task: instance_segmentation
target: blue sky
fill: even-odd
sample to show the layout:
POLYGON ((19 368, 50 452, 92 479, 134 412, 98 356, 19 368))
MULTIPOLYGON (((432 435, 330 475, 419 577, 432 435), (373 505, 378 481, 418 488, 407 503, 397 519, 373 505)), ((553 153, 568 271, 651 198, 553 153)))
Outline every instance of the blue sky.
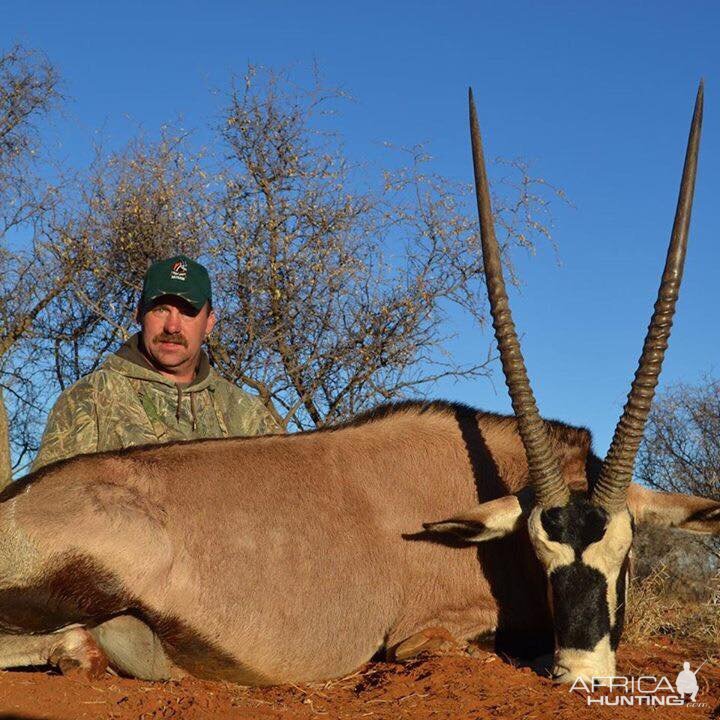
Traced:
MULTIPOLYGON (((227 88, 232 73, 241 75, 248 62, 276 67, 317 62, 327 83, 342 86, 356 98, 337 120, 351 158, 377 158, 382 140, 401 144, 428 140, 439 171, 462 180, 471 179, 466 116, 466 88, 474 86, 488 156, 532 158, 535 170, 566 190, 575 207, 553 207, 561 263, 548 246, 531 258, 516 256, 525 286, 511 298, 532 380, 542 414, 591 427, 597 451, 604 454, 627 392, 653 303, 671 226, 694 95, 700 76, 706 81, 705 124, 686 275, 661 385, 680 380, 697 381, 703 372, 720 372, 720 326, 716 317, 720 302, 720 219, 713 196, 720 188, 720 53, 717 48, 720 4, 711 2, 481 2, 168 2, 84 3, 2 2, 2 47, 18 42, 43 50, 61 71, 70 103, 56 130, 62 154, 81 165, 90 158, 92 134, 100 130, 108 143, 120 145, 141 126, 152 134, 162 123, 180 118, 188 128, 201 127, 217 114, 221 100, 213 90, 227 88)), ((498 374, 493 385, 484 381, 439 385, 434 394, 504 412, 510 407, 498 374)), ((466 331, 451 348, 460 360, 486 355, 488 338, 466 331)))

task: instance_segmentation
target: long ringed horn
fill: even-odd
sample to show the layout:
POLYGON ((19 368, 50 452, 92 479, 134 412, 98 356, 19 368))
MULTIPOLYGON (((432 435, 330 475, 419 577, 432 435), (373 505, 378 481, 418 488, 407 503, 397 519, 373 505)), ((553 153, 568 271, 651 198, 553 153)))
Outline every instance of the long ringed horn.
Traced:
POLYGON ((518 428, 527 456, 530 484, 534 488, 538 504, 545 508, 567 505, 570 496, 569 490, 562 477, 558 460, 552 452, 544 424, 539 414, 531 388, 511 314, 503 276, 501 256, 495 234, 487 175, 473 94, 470 88, 469 93, 469 112, 476 195, 480 225, 485 277, 494 329, 506 382, 518 424, 518 428))
POLYGON ((611 445, 592 493, 592 501, 612 514, 625 507, 628 486, 631 482, 635 460, 658 381, 671 330, 673 317, 681 283, 691 214, 698 157, 703 111, 703 84, 701 80, 697 95, 689 136, 677 206, 666 262, 653 313, 645 339, 642 352, 627 401, 616 428, 611 445))

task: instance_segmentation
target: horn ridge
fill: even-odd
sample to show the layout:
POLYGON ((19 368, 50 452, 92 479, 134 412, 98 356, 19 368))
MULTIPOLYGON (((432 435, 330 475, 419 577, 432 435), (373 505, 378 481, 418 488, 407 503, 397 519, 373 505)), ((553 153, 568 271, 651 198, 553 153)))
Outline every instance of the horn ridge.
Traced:
POLYGON ((619 420, 608 452, 592 495, 592 501, 610 512, 616 512, 625 506, 628 487, 632 480, 635 460, 642 438, 667 348, 683 273, 696 175, 702 121, 704 88, 702 80, 698 89, 688 141, 676 212, 664 269, 656 301, 638 365, 623 412, 619 420))
POLYGON ((544 423, 539 414, 529 381, 525 365, 510 309, 503 274, 499 247, 495 236, 488 182, 477 115, 472 90, 469 88, 469 112, 476 195, 479 216, 485 278, 495 333, 506 383, 517 420, 518 429, 527 456, 530 484, 534 488, 539 505, 546 508, 566 505, 570 497, 568 488, 562 477, 558 460, 552 451, 544 423))

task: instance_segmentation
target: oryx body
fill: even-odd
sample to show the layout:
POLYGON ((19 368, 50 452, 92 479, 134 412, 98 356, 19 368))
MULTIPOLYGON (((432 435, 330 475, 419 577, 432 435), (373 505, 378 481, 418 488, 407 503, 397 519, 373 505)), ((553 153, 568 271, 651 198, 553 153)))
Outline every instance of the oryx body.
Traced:
MULTIPOLYGON (((80 457, 45 468, 7 491, 0 505, 0 623, 2 632, 45 634, 76 624, 89 628, 102 648, 114 660, 118 643, 130 642, 130 658, 114 662, 124 672, 162 678, 182 672, 252 684, 325 679, 348 673, 373 656, 429 628, 442 627, 460 641, 497 630, 504 647, 526 655, 552 651, 553 628, 543 571, 524 529, 483 544, 435 542, 419 529, 428 518, 446 517, 465 507, 497 508, 484 525, 502 536, 520 519, 514 504, 505 502, 527 492, 527 465, 515 420, 445 403, 409 404, 385 408, 337 429, 291 436, 192 442, 80 457), (128 629, 141 631, 136 638, 127 638, 128 629)), ((549 438, 566 480, 576 490, 586 490, 586 472, 598 467, 587 431, 549 422, 549 438)), ((648 499, 672 501, 676 516, 657 515, 659 520, 681 526, 717 503, 683 496, 663 496, 638 489, 636 513, 648 509, 648 499)), ((612 628, 621 614, 613 603, 612 628)), ((6 638, 3 647, 18 651, 6 638)), ((48 647, 62 635, 49 636, 48 647)))
POLYGON ((682 274, 698 148, 702 98, 698 95, 674 229, 658 298, 633 386, 606 460, 592 454, 588 432, 539 419, 509 311, 474 110, 471 102, 471 124, 486 277, 494 326, 516 417, 506 418, 449 404, 408 404, 382 409, 337 428, 291 436, 194 442, 84 456, 44 468, 0 495, 0 631, 0 667, 54 662, 64 669, 75 664, 89 671, 102 667, 106 657, 123 672, 147 678, 174 677, 185 673, 255 684, 325 679, 350 672, 382 649, 422 647, 422 632, 439 627, 461 640, 494 631, 514 651, 555 649, 554 676, 560 680, 615 674, 615 650, 622 632, 627 564, 634 523, 648 521, 698 532, 720 533, 720 502, 630 488, 633 463, 660 370, 682 274))
MULTIPOLYGON (((459 405, 403 405, 339 429, 293 436, 195 442, 80 457, 40 471, 0 505, 3 538, 0 553, 0 625, 5 632, 47 633, 73 623, 93 627, 116 615, 133 615, 155 630, 172 662, 192 674, 255 683, 324 679, 350 672, 386 646, 392 647, 425 628, 442 626, 460 640, 495 630, 500 617, 503 633, 553 643, 541 569, 525 537, 512 536, 481 549, 452 547, 417 536, 423 522, 522 489, 527 473, 514 419, 476 413, 459 405)), ((582 484, 588 433, 558 425, 553 428, 569 479, 582 484)))

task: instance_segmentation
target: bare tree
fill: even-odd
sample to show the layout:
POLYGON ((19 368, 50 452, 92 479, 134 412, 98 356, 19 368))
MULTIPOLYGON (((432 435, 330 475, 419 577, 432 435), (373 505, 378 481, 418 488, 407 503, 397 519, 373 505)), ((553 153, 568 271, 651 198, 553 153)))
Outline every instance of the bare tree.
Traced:
POLYGON ((52 203, 53 189, 40 181, 34 170, 41 148, 40 135, 38 124, 56 105, 60 99, 58 74, 46 58, 39 53, 18 46, 0 55, 0 238, 4 238, 9 230, 35 220, 47 203, 52 203))
MULTIPOLYGON (((442 377, 475 377, 488 373, 488 356, 462 367, 441 353, 447 334, 444 323, 450 303, 460 306, 480 324, 485 320, 485 301, 476 218, 469 202, 470 188, 433 173, 430 158, 420 146, 402 152, 403 166, 377 173, 377 182, 360 182, 369 172, 348 161, 338 135, 318 130, 344 94, 316 83, 308 92, 294 88, 283 74, 261 73, 250 67, 243 86, 233 90, 220 130, 227 152, 210 256, 223 313, 211 354, 223 374, 256 390, 284 427, 300 429, 325 425, 363 410, 374 403, 416 393, 442 377)), ((516 187, 496 198, 496 209, 504 235, 505 254, 513 246, 533 247, 538 238, 549 238, 548 198, 563 196, 540 179, 533 179, 522 162, 503 166, 516 187)))
MULTIPOLYGON (((57 248, 49 248, 42 236, 58 202, 58 187, 45 181, 37 170, 42 151, 39 124, 59 101, 58 76, 51 64, 41 54, 16 46, 0 56, 0 388, 29 408, 34 404, 28 391, 32 386, 19 377, 9 353, 28 332, 50 301, 68 285, 72 274, 69 265, 58 271, 55 261, 57 248)), ((9 481, 9 473, 5 461, 9 456, 7 429, 0 424, 0 485, 9 481)), ((27 428, 26 424, 13 422, 13 431, 23 433, 27 428)), ((11 420, 19 420, 18 413, 11 413, 11 420)), ((3 406, 0 416, 8 417, 3 406)))
MULTIPOLYGON (((696 494, 720 501, 720 380, 707 376, 697 385, 679 383, 670 387, 655 400, 648 422, 638 458, 637 479, 644 484, 665 491, 696 494)), ((646 531, 638 534, 637 545, 640 557, 639 568, 641 574, 647 574, 660 565, 666 565, 670 569, 669 586, 679 596, 703 597, 710 592, 712 581, 720 568, 720 544, 717 538, 705 538, 646 531)))
POLYGON ((707 376, 699 385, 679 383, 671 387, 655 400, 639 455, 637 477, 643 483, 662 490, 697 494, 720 501, 720 380, 707 376))

